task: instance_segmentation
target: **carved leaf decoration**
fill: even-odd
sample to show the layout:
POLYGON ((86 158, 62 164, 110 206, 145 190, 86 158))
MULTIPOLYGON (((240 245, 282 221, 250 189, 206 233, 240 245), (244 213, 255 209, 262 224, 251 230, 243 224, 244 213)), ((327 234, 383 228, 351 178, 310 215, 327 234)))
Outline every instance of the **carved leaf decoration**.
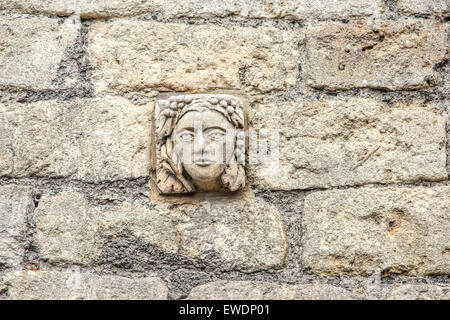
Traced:
POLYGON ((172 156, 172 138, 171 140, 170 138, 166 140, 166 146, 167 154, 168 156, 172 156))
POLYGON ((161 192, 166 193, 170 192, 171 189, 173 184, 171 180, 171 177, 174 177, 168 171, 164 170, 158 170, 156 180, 157 178, 157 185, 161 192))
POLYGON ((166 118, 162 116, 158 118, 155 124, 156 126, 156 132, 158 135, 159 137, 159 135, 162 130, 164 126, 164 124, 166 120, 166 118))
POLYGON ((161 193, 169 194, 175 191, 176 192, 185 192, 185 188, 182 183, 178 180, 174 174, 170 173, 167 167, 167 166, 171 167, 168 163, 164 163, 161 169, 159 171, 158 169, 157 178, 157 186, 159 189, 161 193))
POLYGON ((245 186, 245 170, 243 165, 238 165, 238 175, 234 185, 234 189, 230 189, 231 191, 235 191, 245 186))
POLYGON ((161 157, 162 159, 166 159, 167 158, 167 154, 166 147, 164 144, 162 147, 161 145, 161 157))
POLYGON ((167 172, 167 171, 162 170, 158 170, 157 173, 156 178, 158 186, 159 184, 163 185, 165 183, 169 176, 167 172))
POLYGON ((164 119, 160 128, 158 128, 157 134, 159 139, 162 139, 167 136, 170 135, 172 124, 173 118, 168 118, 164 117, 164 119))
POLYGON ((242 128, 244 124, 244 120, 242 110, 238 108, 237 108, 235 113, 232 114, 231 118, 237 128, 242 128))
POLYGON ((164 127, 165 121, 166 123, 166 118, 162 116, 161 116, 160 120, 159 118, 156 124, 156 133, 159 139, 162 139, 162 131, 164 127))
POLYGON ((236 114, 238 117, 241 124, 245 123, 244 122, 244 115, 242 107, 239 107, 234 110, 236 110, 236 114))
MULTIPOLYGON (((169 136, 166 141, 167 159, 169 163, 172 162, 172 163, 174 162, 173 159, 174 159, 176 155, 174 155, 173 149, 173 145, 172 141, 169 136)), ((176 166, 172 166, 173 168, 173 170, 175 170, 177 169, 176 166)))
POLYGON ((183 184, 182 184, 177 181, 177 182, 178 183, 174 184, 173 189, 174 192, 178 193, 185 192, 185 188, 184 188, 183 184))
POLYGON ((172 152, 170 158, 171 159, 175 166, 175 168, 174 168, 177 172, 182 173, 183 171, 183 167, 181 159, 178 154, 176 150, 172 148, 172 152))
POLYGON ((230 164, 227 168, 226 172, 222 177, 222 181, 225 186, 231 191, 235 191, 245 186, 245 173, 244 169, 242 165, 234 164, 230 164))
POLYGON ((166 162, 163 162, 162 165, 162 167, 168 171, 169 172, 173 174, 175 174, 173 170, 170 165, 166 162))
POLYGON ((173 149, 173 143, 170 137, 166 139, 166 143, 161 146, 159 163, 160 169, 159 171, 165 173, 158 176, 158 181, 157 185, 162 193, 170 193, 175 192, 180 193, 185 192, 189 193, 194 191, 194 187, 192 185, 183 175, 183 167, 181 161, 178 157, 176 153, 173 149))

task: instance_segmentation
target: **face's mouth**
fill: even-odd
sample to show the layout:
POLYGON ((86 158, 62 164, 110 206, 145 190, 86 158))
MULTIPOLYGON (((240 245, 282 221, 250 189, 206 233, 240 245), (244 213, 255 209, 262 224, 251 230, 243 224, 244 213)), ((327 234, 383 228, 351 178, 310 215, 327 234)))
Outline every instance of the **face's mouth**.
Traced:
POLYGON ((214 163, 214 161, 207 159, 202 159, 200 160, 196 162, 195 161, 195 165, 202 167, 205 167, 210 165, 214 163))

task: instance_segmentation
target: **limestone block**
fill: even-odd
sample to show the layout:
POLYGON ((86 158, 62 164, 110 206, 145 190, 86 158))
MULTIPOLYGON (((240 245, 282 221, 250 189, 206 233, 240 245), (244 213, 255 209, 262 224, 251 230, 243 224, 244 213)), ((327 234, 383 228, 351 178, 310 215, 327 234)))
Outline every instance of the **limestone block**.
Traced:
POLYGON ((42 195, 39 206, 35 212, 37 223, 36 239, 40 249, 41 258, 49 262, 63 265, 72 264, 86 265, 108 263, 117 265, 126 260, 124 264, 149 265, 158 251, 162 256, 157 263, 170 256, 186 262, 202 263, 207 266, 229 270, 254 271, 282 267, 287 253, 287 244, 280 213, 271 205, 259 199, 212 195, 195 203, 175 204, 154 202, 150 203, 141 203, 137 201, 123 201, 112 207, 91 204, 82 193, 72 190, 65 190, 55 195, 42 195))
POLYGON ((376 270, 385 273, 402 273, 410 275, 423 275, 450 274, 450 210, 450 186, 424 187, 396 188, 392 187, 337 190, 311 193, 305 200, 303 223, 304 236, 303 241, 303 257, 305 266, 310 267, 314 272, 338 274, 346 273, 367 274, 376 270))
POLYGON ((383 12, 385 6, 381 0, 372 1, 366 0, 273 0, 266 1, 232 0, 179 0, 175 1, 159 0, 99 0, 95 1, 89 0, 0 0, 0 12, 15 13, 45 13, 63 16, 78 14, 87 19, 130 16, 154 13, 161 13, 168 18, 178 18, 182 17, 197 18, 204 18, 234 16, 239 16, 249 18, 277 18, 300 19, 315 19, 342 18, 377 15, 383 12))
POLYGON ((397 285, 393 285, 386 299, 395 300, 450 300, 450 286, 447 284, 441 284, 437 285, 429 284, 401 284, 397 285))
POLYGON ((132 179, 148 176, 148 161, 150 107, 144 106, 136 106, 126 99, 117 97, 107 97, 91 99, 79 99, 63 102, 54 100, 25 104, 0 104, 0 150, 0 176, 15 177, 61 177, 92 182, 126 179, 132 179))
POLYGON ((68 269, 68 272, 58 271, 17 271, 6 276, 7 294, 7 299, 14 300, 124 300, 160 300, 167 299, 168 290, 166 284, 159 278, 155 276, 147 276, 143 278, 128 278, 120 276, 110 275, 99 275, 87 272, 78 272, 68 269))
POLYGON ((0 267, 19 267, 22 262, 24 256, 27 234, 27 213, 34 208, 32 193, 30 188, 11 185, 9 186, 0 186, 0 267))
POLYGON ((208 25, 189 25, 130 20, 118 20, 110 22, 94 22, 89 32, 89 52, 94 69, 93 82, 97 92, 116 92, 120 93, 148 89, 183 91, 191 90, 200 91, 216 89, 254 89, 264 92, 288 89, 294 86, 297 73, 298 47, 299 38, 294 32, 270 28, 219 27, 208 25))
POLYGON ((332 90, 347 90, 353 88, 370 88, 388 90, 411 90, 422 89, 434 86, 437 81, 437 74, 433 68, 446 59, 448 45, 445 26, 434 20, 403 19, 396 21, 370 20, 351 21, 346 24, 340 22, 315 24, 307 29, 308 76, 307 83, 314 88, 332 90))
MULTIPOLYGON (((300 189, 327 188, 333 186, 361 185, 371 183, 385 183, 414 182, 422 180, 438 181, 447 179, 446 164, 446 120, 439 110, 431 105, 424 107, 417 103, 405 104, 390 107, 370 99, 351 99, 347 101, 320 101, 256 105, 249 112, 250 127, 258 131, 279 132, 279 161, 262 161, 250 167, 251 183, 261 188, 266 188, 283 190, 300 189)), ((269 144, 275 141, 269 134, 269 144)))
POLYGON ((167 17, 189 17, 196 18, 200 17, 205 18, 218 16, 220 17, 233 15, 251 18, 276 18, 299 19, 317 19, 340 18, 364 16, 380 14, 384 9, 384 4, 378 0, 374 1, 348 0, 286 0, 251 1, 245 0, 199 0, 177 1, 168 3, 163 0, 159 0, 165 4, 160 6, 161 10, 167 17))
POLYGON ((363 282, 358 286, 343 287, 317 282, 313 283, 289 284, 264 282, 262 281, 231 281, 221 280, 204 284, 193 288, 187 299, 202 300, 341 300, 366 299, 373 300, 378 299, 409 300, 448 300, 450 296, 450 287, 446 284, 383 284, 376 288, 369 288, 363 282), (373 294, 378 291, 378 295, 373 294))
POLYGON ((448 15, 450 12, 450 2, 447 0, 429 0, 425 1, 415 0, 397 0, 397 6, 401 12, 412 14, 441 14, 448 15))
POLYGON ((330 300, 340 300, 361 299, 356 293, 352 293, 350 290, 331 285, 318 283, 310 284, 293 285, 254 281, 226 281, 222 280, 198 286, 193 288, 187 299, 202 300, 319 300, 323 299, 330 300))
POLYGON ((53 19, 42 17, 37 18, 33 17, 24 18, 10 17, 2 17, 0 20, 0 33, 2 36, 0 39, 0 89, 8 89, 51 90, 56 88, 53 82, 56 78, 60 62, 64 58, 66 50, 76 39, 79 33, 79 25, 75 24, 68 20, 61 24, 58 19, 53 19))

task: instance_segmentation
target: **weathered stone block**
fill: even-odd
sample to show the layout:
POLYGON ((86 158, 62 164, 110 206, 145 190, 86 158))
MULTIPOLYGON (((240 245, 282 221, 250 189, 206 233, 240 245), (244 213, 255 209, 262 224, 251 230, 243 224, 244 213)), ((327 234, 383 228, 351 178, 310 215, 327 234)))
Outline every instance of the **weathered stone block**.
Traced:
POLYGON ((403 19, 396 21, 366 20, 362 21, 351 21, 347 24, 341 23, 324 23, 310 27, 307 31, 308 78, 307 84, 315 88, 333 90, 347 90, 353 88, 371 88, 389 90, 409 90, 427 88, 436 84, 437 74, 433 68, 446 59, 448 43, 444 25, 432 20, 403 19))
POLYGON ((402 105, 390 107, 369 99, 351 99, 347 101, 320 101, 296 103, 285 103, 277 105, 255 105, 249 112, 250 129, 266 129, 270 131, 279 130, 280 143, 278 168, 274 167, 275 161, 251 166, 249 172, 252 184, 262 188, 285 190, 298 189, 326 188, 332 186, 360 185, 370 183, 416 182, 422 180, 438 181, 447 179, 446 164, 446 120, 439 110, 431 106, 422 107, 418 104, 402 105))
POLYGON ((448 300, 450 296, 450 287, 446 284, 397 284, 387 285, 383 284, 375 288, 369 288, 363 282, 358 286, 341 287, 323 283, 304 283, 294 285, 255 281, 226 281, 222 280, 213 282, 198 286, 193 288, 187 299, 202 300, 318 300, 336 300, 365 299, 374 300, 378 299, 433 300, 448 300))
POLYGON ((233 0, 191 0, 174 2, 167 2, 163 0, 152 0, 167 17, 187 17, 198 18, 221 17, 234 15, 251 18, 276 18, 299 19, 321 19, 351 17, 372 15, 382 13, 384 6, 380 0, 373 1, 343 0, 330 0, 326 1, 318 0, 311 1, 305 0, 275 0, 263 1, 233 0))
POLYGON ((384 6, 381 0, 372 1, 366 0, 330 0, 326 1, 320 0, 309 1, 305 0, 281 0, 259 1, 237 0, 190 0, 178 1, 156 0, 104 0, 100 1, 82 0, 75 1, 65 0, 0 0, 0 12, 27 13, 47 13, 65 16, 77 13, 83 18, 102 18, 126 16, 160 12, 166 17, 171 18, 185 17, 200 18, 235 16, 254 18, 288 18, 292 19, 325 18, 336 18, 362 16, 378 14, 383 11, 384 6))
MULTIPOLYGON (((378 0, 373 1, 361 0, 363 1, 353 0, 299 0, 270 0, 268 1, 264 1, 264 9, 270 17, 297 19, 326 19, 347 18, 380 14, 384 11, 385 7, 383 2, 378 0)), ((254 4, 250 1, 245 1, 250 8, 248 9, 250 16, 254 15, 252 8, 254 4)))
POLYGON ((0 176, 17 177, 39 176, 44 177, 62 177, 92 182, 106 180, 130 179, 148 176, 148 156, 150 107, 136 106, 124 98, 105 97, 95 99, 75 100, 64 102, 52 100, 26 104, 0 104, 0 176))
POLYGON ((95 1, 89 0, 6 0, 0 0, 0 12, 11 13, 26 13, 37 14, 41 13, 50 14, 61 16, 69 16, 74 14, 78 14, 83 18, 105 18, 119 16, 125 16, 141 14, 155 11, 159 9, 157 5, 159 0, 99 0, 95 1))
POLYGON ((450 274, 450 211, 450 186, 440 187, 386 188, 368 188, 326 191, 313 193, 305 199, 303 223, 304 236, 303 241, 303 257, 305 266, 312 268, 313 272, 338 274, 347 273, 365 274, 377 269, 384 273, 403 273, 411 275, 423 275, 450 274))
POLYGON ((6 280, 8 299, 13 300, 108 300, 122 299, 157 300, 167 299, 168 290, 165 283, 161 279, 157 277, 148 276, 143 278, 128 278, 120 276, 103 275, 99 275, 83 272, 78 273, 68 270, 68 272, 50 271, 20 271, 6 275, 6 280))
MULTIPOLYGON (((5 283, 4 283, 2 278, 0 278, 0 295, 4 294, 7 291, 7 287, 5 283)), ((1 297, 0 299, 1 301, 1 297)))
POLYGON ((0 20, 0 33, 2 36, 0 40, 0 89, 17 89, 40 90, 47 90, 56 88, 52 81, 56 80, 59 65, 65 54, 67 47, 73 43, 79 34, 79 26, 74 24, 68 20, 64 23, 60 24, 59 20, 41 17, 37 18, 20 18, 2 17, 0 20))
MULTIPOLYGON (((448 141, 450 136, 450 104, 448 104, 447 107, 447 157, 448 155, 447 162, 447 171, 450 177, 450 142, 448 141)), ((450 81, 448 81, 449 89, 450 87, 450 81)), ((450 75, 448 79, 450 80, 450 75)))
POLYGON ((218 27, 207 25, 190 25, 159 23, 148 21, 120 20, 111 22, 97 22, 92 24, 89 34, 89 51, 94 69, 93 82, 97 92, 123 92, 143 90, 147 88, 162 90, 184 91, 188 90, 203 91, 210 89, 256 89, 260 91, 281 90, 294 87, 296 77, 298 54, 297 46, 300 39, 292 32, 271 28, 218 27))
POLYGON ((361 297, 347 289, 331 285, 318 283, 314 284, 309 284, 293 285, 254 281, 217 281, 194 287, 187 299, 202 300, 316 300, 320 299, 333 300, 339 300, 360 299, 361 297))
POLYGON ((27 225, 27 217, 28 211, 33 209, 33 199, 31 189, 24 187, 12 186, 4 186, 0 187, 0 267, 18 267, 22 262, 25 252, 27 225))
POLYGON ((446 15, 450 14, 450 2, 447 0, 429 0, 425 1, 415 0, 397 0, 397 6, 401 12, 416 14, 442 14, 446 15))
POLYGON ((287 245, 280 214, 273 206, 258 199, 234 197, 218 197, 213 195, 202 200, 198 200, 192 204, 166 204, 117 201, 117 205, 111 207, 92 204, 81 194, 75 191, 66 190, 57 195, 42 195, 39 206, 36 210, 37 230, 36 238, 40 248, 41 258, 52 263, 89 265, 95 262, 96 264, 109 263, 122 267, 144 266, 153 263, 159 263, 168 256, 183 263, 199 262, 210 267, 232 270, 253 271, 281 267, 284 263, 287 250, 287 245), (131 241, 130 246, 123 245, 131 241), (162 257, 156 257, 158 251, 162 257))
POLYGON ((450 286, 447 284, 441 284, 437 285, 429 284, 401 284, 397 285, 393 285, 390 290, 387 299, 394 300, 450 300, 450 286))

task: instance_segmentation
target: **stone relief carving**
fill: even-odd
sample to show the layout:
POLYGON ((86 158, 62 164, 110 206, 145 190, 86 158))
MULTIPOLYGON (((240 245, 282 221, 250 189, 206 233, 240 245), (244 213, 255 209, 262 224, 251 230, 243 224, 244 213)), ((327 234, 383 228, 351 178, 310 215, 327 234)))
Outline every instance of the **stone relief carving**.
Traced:
POLYGON ((197 94, 174 96, 157 102, 155 106, 155 132, 154 136, 155 160, 155 166, 152 178, 160 194, 173 194, 192 193, 198 191, 217 191, 222 190, 235 191, 245 187, 245 136, 244 131, 245 121, 242 101, 230 95, 197 94))

